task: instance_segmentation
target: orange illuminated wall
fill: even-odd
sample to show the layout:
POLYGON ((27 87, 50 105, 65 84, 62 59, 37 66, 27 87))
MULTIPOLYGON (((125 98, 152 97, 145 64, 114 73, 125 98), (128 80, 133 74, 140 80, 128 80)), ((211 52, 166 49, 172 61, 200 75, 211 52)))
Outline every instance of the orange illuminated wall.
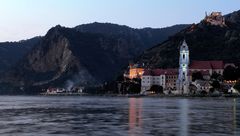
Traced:
POLYGON ((129 77, 130 79, 137 78, 142 78, 143 72, 144 74, 144 69, 142 68, 130 68, 129 73, 129 77))

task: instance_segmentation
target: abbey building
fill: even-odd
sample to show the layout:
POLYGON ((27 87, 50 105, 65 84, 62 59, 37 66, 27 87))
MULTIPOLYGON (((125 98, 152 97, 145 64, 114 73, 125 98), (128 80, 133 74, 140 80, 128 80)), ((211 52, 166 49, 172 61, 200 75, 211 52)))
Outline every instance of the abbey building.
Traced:
MULTIPOLYGON (((211 76, 213 73, 217 73, 222 75, 224 70, 224 65, 223 61, 201 61, 191 60, 190 56, 191 52, 189 50, 188 43, 184 40, 183 40, 180 47, 179 54, 179 67, 177 68, 165 69, 161 69, 157 68, 153 69, 145 68, 140 66, 136 67, 130 67, 129 78, 141 78, 141 92, 143 93, 149 90, 154 85, 162 86, 164 90, 171 90, 173 93, 178 94, 189 94, 190 92, 190 84, 192 84, 192 77, 193 73, 200 72, 202 75, 204 79, 209 80, 211 76)), ((207 91, 211 88, 210 87, 207 83, 203 88, 207 91)))

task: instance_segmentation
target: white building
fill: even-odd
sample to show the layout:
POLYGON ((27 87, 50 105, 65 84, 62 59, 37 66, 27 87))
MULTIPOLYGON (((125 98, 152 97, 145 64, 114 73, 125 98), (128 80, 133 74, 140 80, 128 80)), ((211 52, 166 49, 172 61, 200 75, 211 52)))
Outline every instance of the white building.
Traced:
POLYGON ((166 75, 164 73, 165 71, 160 69, 157 69, 153 70, 145 70, 145 71, 142 77, 141 86, 141 92, 143 93, 148 90, 150 90, 151 86, 156 85, 162 86, 164 89, 166 86, 166 75))

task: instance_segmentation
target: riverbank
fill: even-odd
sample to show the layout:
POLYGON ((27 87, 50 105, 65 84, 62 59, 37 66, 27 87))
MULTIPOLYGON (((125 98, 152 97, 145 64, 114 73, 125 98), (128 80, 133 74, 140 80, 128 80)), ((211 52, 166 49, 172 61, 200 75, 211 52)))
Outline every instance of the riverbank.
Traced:
POLYGON ((92 96, 113 97, 131 97, 135 98, 144 97, 240 97, 240 94, 217 94, 219 95, 214 94, 210 94, 204 95, 199 94, 184 95, 168 94, 169 95, 163 94, 153 94, 149 95, 137 94, 96 94, 80 93, 63 93, 51 94, 43 93, 39 95, 46 96, 92 96))

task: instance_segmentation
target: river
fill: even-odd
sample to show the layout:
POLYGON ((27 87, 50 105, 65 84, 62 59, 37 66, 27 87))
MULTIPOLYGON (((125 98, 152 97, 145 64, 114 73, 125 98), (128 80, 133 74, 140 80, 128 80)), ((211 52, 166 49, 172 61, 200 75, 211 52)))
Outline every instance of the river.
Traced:
POLYGON ((163 135, 177 135, 184 136, 191 135, 198 136, 207 135, 216 136, 231 135, 240 136, 240 98, 152 98, 148 97, 140 98, 110 97, 103 97, 59 96, 0 96, 0 135, 19 136, 23 135, 36 136, 60 135, 85 136, 146 136, 154 135, 158 136, 163 135))

